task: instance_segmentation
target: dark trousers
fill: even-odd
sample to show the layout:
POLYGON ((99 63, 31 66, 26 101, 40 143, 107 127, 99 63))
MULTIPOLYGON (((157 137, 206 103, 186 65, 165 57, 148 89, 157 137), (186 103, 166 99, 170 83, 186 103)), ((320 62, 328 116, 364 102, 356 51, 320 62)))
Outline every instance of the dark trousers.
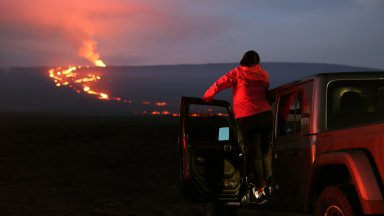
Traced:
POLYGON ((246 155, 246 169, 248 173, 249 177, 249 182, 254 184, 258 188, 265 186, 265 182, 272 174, 270 149, 272 140, 273 116, 272 111, 268 111, 257 114, 237 119, 240 130, 244 144, 246 155))

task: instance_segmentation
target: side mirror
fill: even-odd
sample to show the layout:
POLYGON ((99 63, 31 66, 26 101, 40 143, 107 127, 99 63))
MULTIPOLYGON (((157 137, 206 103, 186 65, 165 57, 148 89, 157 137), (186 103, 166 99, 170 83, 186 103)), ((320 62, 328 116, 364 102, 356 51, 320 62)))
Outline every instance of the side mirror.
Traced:
POLYGON ((229 127, 221 127, 220 129, 219 127, 218 140, 219 141, 228 141, 229 139, 229 127))

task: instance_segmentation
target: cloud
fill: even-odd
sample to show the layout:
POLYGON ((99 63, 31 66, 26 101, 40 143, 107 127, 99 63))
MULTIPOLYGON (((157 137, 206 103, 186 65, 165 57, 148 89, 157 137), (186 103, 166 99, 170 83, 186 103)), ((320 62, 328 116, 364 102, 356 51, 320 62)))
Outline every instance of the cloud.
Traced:
MULTIPOLYGON (((86 60, 78 56, 85 41, 90 41, 87 47, 93 48, 95 56, 100 56, 107 64, 158 64, 224 62, 237 61, 244 51, 251 49, 259 50, 267 61, 300 61, 362 64, 355 61, 368 62, 381 58, 384 50, 381 41, 384 31, 381 27, 384 15, 381 11, 383 0, 355 0, 339 1, 329 0, 305 2, 301 1, 247 0, 238 1, 228 0, 203 0, 189 1, 167 0, 34 0, 1 0, 0 25, 0 65, 14 65, 23 66, 69 64, 90 64, 86 60), (372 57, 361 54, 370 52, 372 57), (352 58, 351 53, 357 53, 352 58)), ((382 65, 382 61, 375 60, 376 64, 382 65)))
MULTIPOLYGON (((147 0, 141 2, 125 0, 57 0, 53 1, 49 0, 2 0, 2 13, 0 13, 0 45, 9 49, 18 49, 18 51, 12 50, 8 54, 33 50, 37 48, 42 51, 33 55, 42 55, 40 60, 43 64, 60 63, 55 56, 45 55, 51 50, 69 52, 68 46, 72 47, 74 55, 80 54, 83 56, 84 41, 92 41, 88 44, 98 45, 99 47, 93 46, 96 52, 94 56, 98 56, 97 50, 100 50, 101 59, 104 53, 110 56, 130 56, 130 59, 145 59, 144 56, 149 56, 154 60, 164 49, 170 52, 179 52, 196 41, 209 40, 217 36, 229 26, 230 20, 210 15, 209 10, 198 12, 190 10, 190 5, 168 0, 159 5, 147 0)), ((75 60, 74 64, 86 63, 80 60, 75 60)), ((4 64, 8 61, 2 58, 0 63, 4 64)), ((69 56, 68 52, 62 56, 69 56)), ((7 56, 8 60, 13 56, 7 56)), ((145 62, 136 62, 138 63, 145 64, 145 62)))
MULTIPOLYGON (((57 49, 68 50, 62 47, 70 45, 74 47, 77 51, 76 52, 84 56, 84 41, 90 41, 91 47, 96 50, 96 37, 106 37, 120 34, 124 22, 130 24, 130 28, 137 29, 143 24, 154 21, 145 17, 140 14, 154 14, 151 8, 145 5, 135 4, 120 0, 99 1, 87 0, 77 0, 73 1, 65 0, 36 0, 32 1, 26 0, 6 0, 2 2, 2 13, 0 13, 0 45, 3 47, 28 50, 36 44, 42 44, 41 49, 47 50, 51 49, 52 41, 57 41, 59 37, 63 42, 56 44, 57 49), (139 18, 141 22, 137 22, 139 18), (19 45, 13 47, 11 45, 19 45)), ((7 52, 10 54, 15 51, 7 52)), ((52 57, 47 58, 52 59, 52 57)))

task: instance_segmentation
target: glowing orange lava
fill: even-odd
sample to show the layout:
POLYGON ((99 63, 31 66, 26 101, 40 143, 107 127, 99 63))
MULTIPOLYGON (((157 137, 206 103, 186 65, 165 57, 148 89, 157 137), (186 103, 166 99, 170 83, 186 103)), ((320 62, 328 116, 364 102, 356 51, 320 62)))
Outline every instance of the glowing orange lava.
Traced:
POLYGON ((80 66, 77 67, 73 66, 69 66, 68 68, 58 67, 49 69, 49 75, 50 77, 58 87, 63 86, 67 86, 72 89, 79 93, 84 92, 90 95, 93 95, 102 100, 116 100, 116 98, 110 98, 108 93, 96 90, 91 88, 91 84, 97 82, 102 79, 99 75, 87 73, 87 74, 78 73, 77 70, 83 68, 80 66))
MULTIPOLYGON (((79 93, 83 92, 87 94, 96 96, 99 100, 113 100, 126 103, 131 103, 131 100, 124 100, 118 97, 110 97, 108 93, 106 92, 93 89, 92 84, 94 84, 101 80, 101 76, 95 73, 88 73, 86 74, 78 72, 82 67, 69 66, 68 68, 58 67, 49 69, 49 76, 55 83, 57 87, 63 86, 67 86, 72 89, 79 93)), ((100 55, 97 51, 97 42, 91 39, 84 39, 82 44, 78 51, 78 54, 94 64, 95 66, 100 67, 106 67, 106 64, 100 59, 100 55)))
MULTIPOLYGON (((63 86, 68 87, 72 89, 79 94, 84 94, 91 95, 95 97, 100 100, 121 102, 122 103, 132 104, 133 102, 130 100, 119 97, 111 97, 107 91, 101 91, 94 87, 102 78, 101 75, 96 72, 88 72, 91 71, 90 67, 86 67, 86 74, 84 71, 82 66, 70 66, 68 67, 58 67, 49 69, 49 76, 53 81, 57 87, 63 86)), ((97 43, 93 40, 89 39, 90 40, 84 40, 81 46, 78 51, 79 55, 85 58, 91 62, 97 67, 106 67, 106 64, 100 59, 100 55, 96 50, 97 43)), ((140 103, 140 104, 147 107, 151 106, 154 108, 160 108, 164 110, 159 111, 155 110, 151 111, 146 110, 134 113, 140 113, 145 115, 149 114, 154 115, 167 115, 176 117, 180 115, 177 113, 172 113, 165 109, 169 104, 166 102, 153 102, 145 100, 140 103)))

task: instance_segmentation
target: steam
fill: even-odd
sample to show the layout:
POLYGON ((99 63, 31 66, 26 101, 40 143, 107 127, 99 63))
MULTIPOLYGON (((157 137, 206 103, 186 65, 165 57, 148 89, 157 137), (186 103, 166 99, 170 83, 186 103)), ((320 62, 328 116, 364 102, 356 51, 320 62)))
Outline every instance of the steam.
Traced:
POLYGON ((97 50, 97 42, 91 39, 85 39, 85 41, 84 39, 80 48, 79 46, 78 53, 79 55, 85 58, 96 66, 103 67, 107 66, 106 65, 100 58, 100 55, 97 50))
POLYGON ((79 62, 75 57, 81 56, 92 64, 101 67, 107 66, 101 59, 98 49, 98 42, 94 39, 96 36, 102 38, 112 38, 118 34, 120 29, 116 27, 113 21, 118 20, 129 14, 140 14, 139 11, 145 10, 145 8, 129 3, 125 3, 119 0, 103 1, 83 0, 74 1, 60 0, 51 1, 49 0, 36 0, 32 1, 28 0, 5 0, 2 4, 3 13, 0 13, 0 26, 8 32, 3 41, 10 41, 6 44, 11 44, 15 47, 21 47, 27 49, 31 45, 34 49, 47 50, 56 55, 48 55, 44 58, 46 62, 79 62), (68 45, 73 47, 73 50, 68 49, 68 45))

